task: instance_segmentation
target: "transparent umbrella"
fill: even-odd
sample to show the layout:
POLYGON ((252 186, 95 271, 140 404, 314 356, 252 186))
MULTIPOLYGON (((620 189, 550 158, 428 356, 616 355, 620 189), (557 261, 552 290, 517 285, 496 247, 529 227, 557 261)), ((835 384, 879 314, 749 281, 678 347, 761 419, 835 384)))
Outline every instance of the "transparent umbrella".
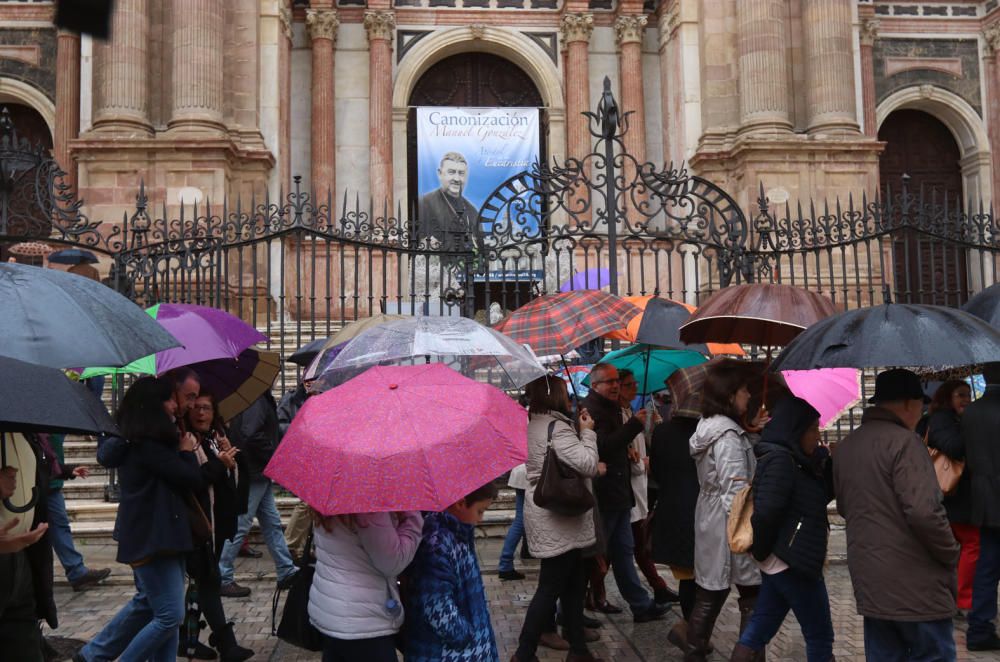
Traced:
POLYGON ((530 350, 501 333, 467 318, 439 317, 414 317, 381 324, 365 330, 347 343, 332 362, 317 375, 313 390, 322 391, 340 384, 377 365, 407 365, 431 363, 442 363, 470 378, 503 388, 516 389, 547 373, 530 350))

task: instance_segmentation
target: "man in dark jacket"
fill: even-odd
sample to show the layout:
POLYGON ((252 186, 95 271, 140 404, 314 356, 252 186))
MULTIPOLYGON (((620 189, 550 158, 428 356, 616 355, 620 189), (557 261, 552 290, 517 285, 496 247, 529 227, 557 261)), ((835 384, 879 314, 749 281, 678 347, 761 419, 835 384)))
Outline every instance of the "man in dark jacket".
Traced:
POLYGON ((965 442, 966 468, 971 484, 971 523, 980 527, 980 552, 973 583, 972 609, 968 616, 967 647, 969 651, 988 650, 1000 650, 1000 641, 993 622, 997 615, 997 588, 1000 581, 1000 439, 1000 362, 985 365, 984 375, 987 386, 983 396, 966 407, 962 419, 962 431, 965 442))
POLYGON ((864 412, 861 426, 838 443, 834 453, 834 482, 838 511, 846 519, 847 557, 859 614, 864 617, 866 655, 873 660, 920 659, 955 660, 952 617, 955 611, 956 573, 960 547, 952 534, 942 502, 942 496, 926 447, 913 430, 921 417, 925 398, 918 376, 909 371, 896 369, 878 374, 872 407, 864 412))
POLYGON ((594 479, 594 491, 607 542, 607 552, 619 590, 630 606, 635 622, 645 622, 660 618, 669 609, 669 605, 657 605, 641 584, 633 561, 634 547, 630 517, 634 499, 631 484, 631 462, 628 449, 635 437, 643 432, 647 410, 640 410, 627 422, 623 422, 622 410, 619 404, 620 386, 618 371, 613 365, 598 363, 590 373, 590 394, 580 402, 580 409, 588 411, 594 420, 600 461, 607 465, 606 476, 594 479))
POLYGON ((278 420, 275 401, 269 390, 259 398, 246 410, 230 421, 230 442, 239 448, 246 459, 251 481, 250 485, 247 512, 240 516, 236 535, 226 543, 220 555, 221 595, 228 597, 247 597, 251 590, 234 582, 234 562, 256 516, 276 568, 279 587, 286 588, 297 570, 289 552, 283 533, 272 489, 272 481, 262 474, 276 448, 278 439, 278 420))

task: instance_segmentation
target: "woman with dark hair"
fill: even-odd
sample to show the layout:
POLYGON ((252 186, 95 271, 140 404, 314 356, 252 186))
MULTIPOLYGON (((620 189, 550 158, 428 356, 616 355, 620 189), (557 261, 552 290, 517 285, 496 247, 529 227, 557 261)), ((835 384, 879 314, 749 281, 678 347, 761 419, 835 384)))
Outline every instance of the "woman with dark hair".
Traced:
MULTIPOLYGON (((966 456, 964 439, 961 428, 961 418, 967 405, 971 402, 971 387, 963 380, 947 380, 935 392, 926 415, 918 424, 917 431, 925 440, 929 448, 934 448, 954 461, 964 461, 966 456)), ((972 492, 969 472, 964 472, 954 492, 944 496, 944 503, 952 530, 961 547, 957 574, 958 580, 957 609, 967 611, 972 608, 973 581, 980 548, 979 528, 972 524, 972 492)))
POLYGON ((118 427, 127 442, 119 470, 121 493, 115 528, 115 537, 118 542, 117 561, 132 566, 137 593, 89 644, 83 647, 75 659, 84 661, 120 658, 124 662, 174 660, 177 654, 179 627, 184 616, 185 554, 195 547, 189 504, 193 504, 192 493, 203 489, 204 483, 194 451, 193 436, 180 439, 174 418, 177 406, 169 385, 161 379, 146 377, 136 381, 125 394, 118 411, 118 427))
MULTIPOLYGON (((709 641, 717 618, 734 583, 739 588, 740 632, 744 629, 754 606, 761 581, 759 570, 749 554, 731 552, 728 542, 727 524, 733 501, 737 493, 752 482, 756 462, 748 432, 741 423, 746 416, 750 399, 748 368, 739 361, 725 360, 709 365, 702 393, 701 418, 689 443, 690 453, 696 462, 700 490, 695 512, 694 578, 696 585, 695 599, 688 624, 685 660, 692 662, 706 660, 709 641)), ((748 424, 757 430, 764 421, 755 419, 748 424)))
POLYGON ((753 481, 752 554, 762 573, 762 585, 755 609, 731 657, 731 662, 751 662, 762 659, 766 646, 781 628, 789 610, 795 614, 806 643, 806 653, 808 662, 832 662, 834 635, 828 594, 823 576, 829 533, 827 506, 833 497, 832 472, 827 449, 820 445, 819 412, 806 401, 789 395, 778 402, 754 449, 758 463, 753 481))
MULTIPOLYGON (((195 493, 195 498, 208 517, 212 532, 212 538, 202 543, 187 555, 187 573, 195 582, 200 610, 212 631, 209 641, 224 662, 241 662, 253 656, 253 651, 239 646, 236 640, 232 623, 227 622, 220 595, 221 581, 218 569, 219 554, 226 540, 236 533, 237 517, 247 510, 249 476, 244 461, 237 448, 229 443, 215 397, 212 393, 202 389, 186 415, 186 429, 193 433, 197 441, 194 449, 206 487, 195 493)), ((215 651, 200 643, 195 636, 188 639, 182 630, 178 656, 199 659, 216 659, 215 651)))
POLYGON ((594 517, 592 510, 577 516, 563 516, 534 504, 534 492, 541 474, 545 456, 550 445, 563 466, 589 479, 599 474, 599 460, 593 419, 585 409, 580 412, 578 433, 569 415, 570 406, 566 383, 556 376, 544 376, 528 384, 525 389, 529 404, 527 476, 529 485, 524 499, 524 518, 529 549, 534 557, 541 560, 538 586, 527 611, 520 635, 518 648, 512 660, 516 662, 530 662, 536 659, 535 654, 541 638, 548 628, 558 598, 560 602, 566 637, 571 647, 566 660, 593 661, 585 640, 583 613, 586 580, 583 551, 595 545, 596 537, 594 517))

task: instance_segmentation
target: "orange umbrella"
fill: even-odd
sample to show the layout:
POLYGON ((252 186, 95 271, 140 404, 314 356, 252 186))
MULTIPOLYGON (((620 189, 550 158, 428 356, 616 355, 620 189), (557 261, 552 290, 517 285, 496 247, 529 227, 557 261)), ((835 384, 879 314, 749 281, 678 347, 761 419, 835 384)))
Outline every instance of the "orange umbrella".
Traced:
MULTIPOLYGON (((643 318, 643 313, 639 313, 630 319, 626 327, 618 329, 603 336, 608 339, 634 343, 643 318)), ((734 343, 707 343, 708 350, 713 355, 736 355, 741 356, 745 355, 741 345, 734 343)), ((644 311, 649 301, 653 299, 654 295, 625 297, 625 300, 630 302, 644 311)), ((697 310, 695 306, 681 302, 665 299, 683 307, 693 314, 697 310)))

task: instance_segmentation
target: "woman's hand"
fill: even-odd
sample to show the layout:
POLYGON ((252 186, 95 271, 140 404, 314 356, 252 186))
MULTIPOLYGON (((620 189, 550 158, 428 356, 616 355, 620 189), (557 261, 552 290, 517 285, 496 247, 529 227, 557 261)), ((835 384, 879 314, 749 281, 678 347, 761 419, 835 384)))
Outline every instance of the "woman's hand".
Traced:
POLYGON ((216 441, 221 451, 227 451, 233 447, 224 432, 220 430, 217 432, 216 441))
POLYGON ((580 410, 579 419, 579 424, 580 430, 594 430, 594 421, 590 414, 588 410, 584 408, 580 410))
POLYGON ((17 472, 17 468, 13 467, 5 467, 0 470, 0 499, 7 499, 13 496, 16 489, 17 480, 16 476, 17 472))
POLYGON ((238 448, 230 446, 227 450, 221 450, 217 456, 227 469, 232 470, 236 468, 236 462, 235 457, 239 450, 238 448))
POLYGON ((76 466, 72 472, 74 477, 83 478, 87 478, 90 474, 89 468, 85 466, 76 466))
POLYGON ((748 424, 747 431, 753 433, 759 433, 763 428, 771 419, 766 409, 762 407, 754 418, 748 424))
POLYGON ((598 462, 597 467, 597 476, 600 477, 607 475, 607 467, 606 463, 602 462, 598 462))
POLYGON ((191 432, 186 432, 181 436, 180 447, 180 451, 193 451, 197 446, 197 439, 191 432))

